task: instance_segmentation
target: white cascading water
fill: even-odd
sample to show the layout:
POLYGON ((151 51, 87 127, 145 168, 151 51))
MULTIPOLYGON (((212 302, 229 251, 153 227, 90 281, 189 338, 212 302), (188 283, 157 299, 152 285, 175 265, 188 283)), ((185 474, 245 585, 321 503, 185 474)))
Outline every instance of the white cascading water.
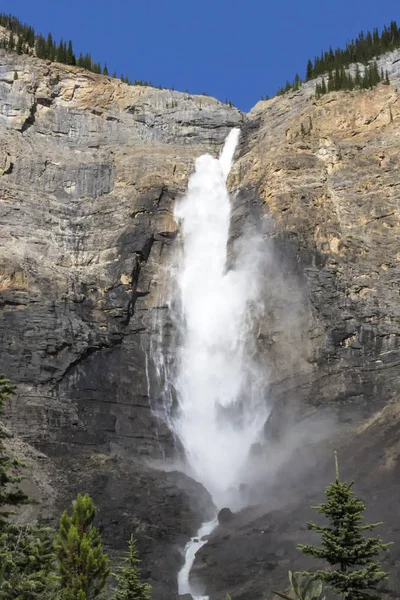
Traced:
MULTIPOLYGON (((268 415, 264 394, 265 378, 255 361, 253 319, 260 309, 259 280, 258 276, 261 257, 259 241, 255 235, 240 247, 231 250, 236 259, 229 258, 230 264, 228 269, 228 243, 231 215, 231 204, 226 185, 240 133, 239 129, 232 129, 218 160, 207 154, 197 158, 195 173, 190 177, 187 195, 176 203, 174 216, 180 226, 182 249, 175 269, 174 294, 169 303, 174 324, 180 338, 173 363, 163 355, 160 342, 152 355, 159 375, 164 382, 166 420, 182 444, 192 476, 204 485, 211 495, 217 508, 225 506, 235 507, 240 504, 238 489, 243 481, 251 447, 257 440, 268 415)), ((204 597, 196 596, 189 583, 189 576, 197 551, 206 541, 203 536, 210 534, 217 524, 217 519, 203 524, 196 536, 187 545, 185 551, 185 563, 178 576, 179 594, 191 593, 197 600, 204 597)))
POLYGON ((191 570, 194 563, 195 557, 198 550, 207 543, 207 537, 214 530, 218 523, 217 519, 203 523, 198 531, 196 536, 192 538, 187 544, 185 550, 185 562, 178 574, 178 594, 181 595, 189 594, 196 600, 207 600, 207 596, 196 595, 189 580, 191 570))
POLYGON ((252 313, 259 299, 259 283, 257 279, 259 256, 250 250, 250 244, 241 252, 235 265, 228 270, 228 243, 231 214, 231 204, 226 185, 240 131, 233 128, 227 139, 219 159, 206 154, 197 159, 195 173, 190 177, 187 195, 175 205, 175 218, 180 225, 183 241, 183 250, 177 274, 178 309, 174 317, 181 334, 174 385, 179 405, 171 421, 175 433, 183 444, 188 462, 196 479, 204 485, 219 508, 232 501, 232 491, 241 483, 240 478, 252 444, 256 441, 267 415, 265 401, 261 393, 262 382, 257 365, 253 364, 251 338, 252 313))

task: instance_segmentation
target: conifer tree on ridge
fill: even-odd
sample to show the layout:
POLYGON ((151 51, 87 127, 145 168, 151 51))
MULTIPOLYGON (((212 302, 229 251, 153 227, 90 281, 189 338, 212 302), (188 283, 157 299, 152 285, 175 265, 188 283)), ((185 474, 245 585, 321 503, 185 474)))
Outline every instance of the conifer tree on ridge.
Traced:
POLYGON ((297 546, 299 550, 305 554, 328 562, 330 569, 320 569, 313 573, 307 572, 302 574, 321 581, 345 600, 379 600, 380 596, 376 594, 377 585, 388 577, 387 573, 383 571, 380 564, 376 559, 382 551, 386 551, 389 545, 385 543, 378 537, 365 537, 364 532, 373 530, 382 523, 363 524, 363 513, 366 506, 352 491, 353 483, 340 482, 337 456, 335 452, 336 480, 325 489, 327 500, 314 508, 328 519, 329 525, 322 526, 312 522, 308 523, 308 528, 321 535, 321 547, 309 544, 297 546))

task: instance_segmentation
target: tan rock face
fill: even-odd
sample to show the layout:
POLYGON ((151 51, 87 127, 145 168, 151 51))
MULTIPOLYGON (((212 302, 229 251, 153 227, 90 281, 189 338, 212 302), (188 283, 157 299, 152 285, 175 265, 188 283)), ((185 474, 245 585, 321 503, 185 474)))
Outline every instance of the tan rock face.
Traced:
MULTIPOLYGON (((170 327, 168 313, 158 300, 177 229, 173 216, 174 199, 185 191, 195 158, 205 152, 217 153, 232 126, 243 128, 236 159, 229 181, 233 199, 232 242, 246 231, 262 231, 272 252, 263 274, 266 313, 258 327, 258 349, 271 385, 267 399, 275 408, 265 430, 279 440, 298 419, 326 412, 342 423, 358 424, 398 397, 400 316, 398 290, 400 258, 398 104, 396 88, 380 86, 372 92, 331 94, 315 102, 309 89, 258 104, 247 117, 211 98, 126 85, 82 70, 0 52, 0 369, 18 384, 18 396, 10 408, 12 430, 41 453, 46 479, 56 492, 52 511, 64 509, 78 489, 90 490, 99 506, 110 548, 120 551, 133 528, 138 534, 148 579, 154 584, 154 599, 166 599, 176 592, 176 573, 181 561, 180 549, 210 508, 209 498, 182 476, 166 474, 149 467, 147 460, 176 455, 172 435, 151 411, 159 405, 155 382, 147 380, 146 355, 154 329, 154 315, 162 314, 160 327, 170 327)), ((268 574, 263 573, 243 598, 259 598, 268 574)), ((386 450, 385 474, 395 469, 397 453, 386 450)), ((235 591, 218 575, 221 585, 215 592, 235 591)), ((38 454, 32 451, 32 460, 40 472, 38 454)), ((260 545, 261 558, 271 550, 260 545)))
POLYGON ((387 400, 397 394, 398 382, 396 365, 399 351, 400 315, 397 297, 398 292, 400 232, 398 186, 399 145, 397 132, 400 118, 397 90, 381 85, 375 91, 330 94, 317 101, 304 92, 258 104, 249 115, 254 127, 248 129, 247 147, 235 165, 230 183, 235 190, 254 190, 261 206, 261 214, 271 215, 274 225, 274 237, 278 240, 291 240, 297 263, 303 263, 304 298, 308 303, 308 312, 294 352, 295 364, 283 360, 284 352, 276 343, 271 352, 280 351, 282 361, 278 371, 295 369, 296 376, 306 367, 295 363, 303 356, 308 364, 308 380, 320 378, 321 370, 326 372, 327 382, 318 384, 319 399, 334 400, 338 391, 331 381, 351 365, 360 370, 351 393, 373 403, 377 401, 376 387, 387 381, 381 400, 387 400), (316 329, 319 333, 304 350, 304 340, 310 340, 310 332, 316 329), (361 389, 366 384, 371 393, 366 395, 361 389), (366 373, 373 370, 372 382, 366 373))

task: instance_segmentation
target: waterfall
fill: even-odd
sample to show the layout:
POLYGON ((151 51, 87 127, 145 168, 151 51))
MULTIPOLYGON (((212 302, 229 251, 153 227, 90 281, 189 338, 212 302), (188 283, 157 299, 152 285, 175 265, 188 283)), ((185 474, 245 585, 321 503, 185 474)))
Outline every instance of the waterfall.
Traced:
POLYGON ((256 440, 267 417, 265 402, 261 391, 263 379, 252 357, 252 312, 260 300, 257 276, 259 257, 248 248, 241 251, 237 260, 228 269, 228 244, 231 215, 231 204, 226 184, 240 132, 232 129, 218 160, 207 154, 197 158, 195 173, 190 177, 187 195, 175 204, 175 218, 180 226, 182 238, 182 250, 176 278, 176 292, 177 298, 174 319, 181 335, 178 351, 174 385, 177 397, 178 407, 171 419, 173 429, 185 449, 186 457, 196 479, 202 483, 211 494, 218 508, 232 501, 232 491, 237 490, 252 445, 256 440))
MULTIPOLYGON (((191 476, 203 484, 212 496, 217 508, 241 506, 240 491, 245 481, 251 447, 258 439, 268 415, 265 399, 265 375, 255 360, 254 324, 261 307, 259 275, 262 256, 259 237, 254 233, 236 246, 228 243, 232 208, 226 183, 241 130, 233 129, 228 136, 218 160, 207 153, 196 160, 195 171, 189 179, 187 194, 176 202, 174 216, 180 227, 180 249, 176 262, 171 268, 172 275, 171 296, 168 301, 175 336, 168 354, 159 337, 152 354, 157 373, 164 386, 164 418, 182 445, 191 476)), ((215 519, 204 524, 185 548, 185 563, 178 576, 179 594, 190 593, 189 575, 197 551, 206 542, 200 538, 212 531, 218 523, 215 519)))

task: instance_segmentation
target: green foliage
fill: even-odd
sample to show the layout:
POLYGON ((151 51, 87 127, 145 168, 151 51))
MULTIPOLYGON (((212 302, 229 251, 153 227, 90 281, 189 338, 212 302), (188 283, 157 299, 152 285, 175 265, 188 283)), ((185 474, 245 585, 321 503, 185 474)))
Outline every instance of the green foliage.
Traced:
MULTIPOLYGON (((20 54, 31 54, 33 47, 38 58, 69 65, 75 65, 97 74, 101 74, 108 75, 108 68, 106 64, 102 67, 100 63, 92 60, 90 53, 80 53, 78 59, 74 53, 72 41, 68 41, 68 45, 62 39, 57 45, 50 32, 46 38, 41 34, 35 34, 34 29, 26 24, 22 23, 15 16, 0 13, 0 24, 10 32, 8 40, 0 40, 0 47, 6 48, 7 50, 16 51, 20 54)), ((131 81, 128 76, 121 75, 121 81, 129 85, 156 87, 163 90, 162 86, 154 86, 151 81, 139 80, 131 81)), ((112 78, 117 78, 115 71, 112 78)))
POLYGON ((51 33, 49 33, 47 39, 47 50, 46 48, 47 57, 50 61, 54 62, 56 57, 56 45, 53 43, 53 39, 51 33))
POLYGON ((373 530, 382 523, 378 523, 363 525, 363 513, 366 505, 352 492, 353 483, 340 482, 337 464, 337 459, 335 453, 336 467, 336 481, 327 487, 325 491, 327 501, 315 507, 318 513, 325 515, 330 525, 324 526, 310 522, 307 527, 321 535, 321 546, 317 547, 309 544, 305 545, 299 545, 298 549, 305 554, 324 560, 329 564, 329 570, 319 570, 314 573, 303 573, 303 575, 319 579, 345 600, 378 600, 379 596, 373 593, 381 581, 387 579, 388 575, 382 569, 380 563, 374 560, 382 551, 386 551, 390 544, 386 544, 378 537, 365 537, 363 532, 373 530))
POLYGON ((17 40, 16 49, 17 54, 21 55, 23 53, 24 47, 24 41, 22 35, 19 35, 17 40))
MULTIPOLYGON (((17 507, 26 504, 30 502, 26 494, 17 485, 23 478, 20 474, 20 468, 22 465, 17 459, 10 457, 6 450, 6 446, 5 441, 10 437, 8 433, 0 422, 0 533, 1 535, 6 527, 8 518, 12 512, 12 507, 17 507)), ((0 419, 3 413, 5 403, 15 392, 15 387, 10 381, 0 374, 0 419)))
MULTIPOLYGON (((311 578, 304 579, 300 574, 294 574, 290 571, 288 573, 291 591, 296 600, 325 600, 325 596, 321 597, 323 587, 321 581, 317 579, 311 578)), ((272 592, 284 600, 293 600, 292 597, 277 591, 272 592)))
POLYGON ((95 73, 103 73, 103 69, 107 75, 107 67, 101 68, 101 64, 92 61, 90 54, 81 54, 77 60, 73 47, 72 40, 67 43, 62 40, 57 44, 54 40, 50 32, 46 38, 41 34, 36 34, 33 28, 20 22, 17 18, 11 15, 0 13, 0 25, 4 27, 10 31, 9 38, 1 45, 7 49, 12 51, 16 50, 20 54, 29 53, 34 47, 38 58, 58 62, 63 64, 79 66, 95 73))
POLYGON ((329 71, 340 69, 341 66, 348 67, 350 64, 359 63, 366 65, 372 60, 391 50, 400 47, 400 31, 397 25, 396 21, 391 21, 390 25, 384 27, 380 34, 376 28, 371 32, 360 32, 356 39, 346 44, 345 49, 336 49, 334 52, 330 46, 328 52, 321 53, 320 57, 315 57, 312 64, 310 60, 306 69, 310 79, 317 77, 329 71), (310 71, 309 63, 311 63, 311 69, 310 71))
POLYGON ((366 66, 362 75, 359 66, 357 64, 354 78, 343 66, 337 70, 328 72, 328 86, 326 86, 324 77, 320 83, 317 81, 315 94, 318 99, 327 92, 345 90, 350 91, 354 89, 365 89, 372 88, 381 81, 387 85, 390 84, 387 72, 385 77, 382 69, 380 74, 376 60, 366 66))
POLYGON ((308 81, 312 78, 313 74, 313 65, 311 59, 309 59, 307 64, 306 73, 306 81, 308 81))
POLYGON ((113 600, 150 600, 151 596, 151 585, 141 581, 139 566, 140 561, 133 536, 132 535, 129 544, 129 549, 124 558, 124 565, 118 568, 119 573, 115 576, 118 582, 118 587, 113 600))
POLYGON ((97 598, 106 585, 106 581, 110 573, 107 556, 103 552, 101 538, 97 529, 93 526, 96 510, 92 500, 88 494, 83 495, 79 494, 73 504, 73 513, 70 517, 66 510, 61 517, 59 530, 56 536, 55 547, 59 565, 59 573, 61 584, 61 600, 92 600, 97 598))
MULTIPOLYGON (((21 463, 17 460, 10 457, 6 451, 6 441, 10 435, 0 423, 0 596, 1 600, 10 600, 14 599, 33 600, 45 597, 44 593, 51 589, 49 576, 54 560, 54 553, 52 547, 53 541, 48 529, 25 526, 17 526, 9 523, 9 518, 13 507, 17 507, 31 502, 26 494, 17 485, 22 479, 20 473, 21 463)), ((0 374, 0 418, 3 413, 4 405, 15 392, 15 386, 4 376, 0 374)), ((16 71, 13 79, 19 78, 16 71)))
MULTIPOLYGON (((339 48, 334 51, 331 46, 327 52, 322 52, 320 56, 308 60, 306 68, 306 82, 326 74, 331 73, 336 82, 330 91, 339 89, 348 90, 359 88, 363 89, 373 87, 382 80, 387 85, 389 85, 389 78, 381 74, 376 77, 375 66, 377 58, 385 53, 400 47, 400 29, 395 21, 391 21, 390 25, 384 27, 380 34, 376 28, 372 32, 360 32, 356 39, 346 44, 345 50, 339 48), (367 77, 360 81, 357 75, 353 78, 347 73, 345 77, 343 75, 351 64, 356 64, 359 72, 359 63, 366 67, 367 77)), ((299 83, 295 79, 291 84, 287 82, 285 87, 279 89, 276 95, 282 95, 289 91, 295 91, 299 83)), ((317 83, 315 96, 319 97, 327 92, 321 91, 321 84, 317 83)))
POLYGON ((74 54, 72 45, 72 41, 71 40, 68 42, 68 46, 65 52, 65 61, 67 65, 76 65, 76 59, 74 54))
POLYGON ((55 557, 53 549, 53 542, 54 532, 49 528, 26 526, 9 526, 6 532, 0 536, 0 600, 11 600, 15 599, 34 600, 55 599, 57 581, 53 575, 55 557))
POLYGON ((288 92, 291 91, 297 91, 301 86, 303 82, 302 81, 298 74, 296 74, 295 78, 291 84, 287 79, 285 86, 277 90, 277 95, 283 95, 288 92))

